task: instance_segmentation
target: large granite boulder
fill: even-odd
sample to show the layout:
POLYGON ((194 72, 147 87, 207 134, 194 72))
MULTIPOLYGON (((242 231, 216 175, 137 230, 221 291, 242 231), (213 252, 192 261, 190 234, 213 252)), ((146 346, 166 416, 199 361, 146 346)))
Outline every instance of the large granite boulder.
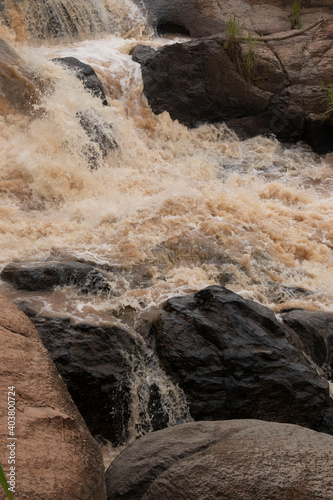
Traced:
POLYGON ((14 498, 34 500, 102 500, 106 498, 104 478, 104 469, 100 451, 68 393, 65 386, 53 364, 37 332, 28 318, 5 298, 0 297, 0 380, 0 437, 3 444, 0 448, 0 461, 7 477, 9 470, 9 451, 15 452, 15 463, 10 465, 15 467, 16 483, 14 498), (16 410, 14 429, 8 429, 8 410, 7 403, 14 401, 16 410), (14 449, 5 447, 11 437, 16 439, 14 449))
POLYGON ((219 500, 223 498, 231 500, 333 500, 333 481, 331 472, 333 464, 333 437, 322 434, 293 425, 264 422, 257 420, 236 420, 220 422, 197 422, 185 424, 155 432, 141 438, 128 447, 115 459, 106 472, 107 500, 155 500, 159 498, 166 500, 219 500))
POLYGON ((212 37, 163 47, 155 51, 139 45, 133 49, 132 54, 133 59, 141 64, 144 86, 144 92, 154 113, 158 114, 168 110, 171 117, 190 127, 202 122, 226 121, 232 118, 254 115, 261 113, 268 107, 271 93, 259 89, 248 83, 237 71, 224 48, 225 40, 221 37, 212 37))
POLYGON ((332 401, 329 395, 329 386, 327 380, 318 374, 318 368, 292 344, 295 332, 291 335, 277 319, 271 310, 257 303, 245 299, 225 288, 217 286, 211 286, 193 295, 169 299, 165 305, 162 313, 150 331, 156 343, 157 353, 166 372, 184 391, 190 406, 191 415, 196 420, 214 420, 252 418, 297 424, 317 430, 333 433, 332 401))
POLYGON ((281 141, 297 141, 303 138, 317 153, 324 154, 333 150, 333 119, 328 110, 328 89, 333 77, 331 61, 333 56, 332 30, 333 20, 327 19, 302 35, 290 39, 269 41, 264 43, 259 40, 254 50, 254 60, 250 75, 247 74, 246 60, 249 49, 248 43, 242 43, 237 61, 231 56, 227 48, 225 31, 217 35, 165 46, 156 50, 140 46, 135 47, 132 52, 133 59, 141 64, 144 86, 144 92, 154 113, 169 112, 171 117, 188 126, 195 126, 205 122, 212 123, 222 121, 235 130, 242 139, 260 134, 273 134, 281 141))

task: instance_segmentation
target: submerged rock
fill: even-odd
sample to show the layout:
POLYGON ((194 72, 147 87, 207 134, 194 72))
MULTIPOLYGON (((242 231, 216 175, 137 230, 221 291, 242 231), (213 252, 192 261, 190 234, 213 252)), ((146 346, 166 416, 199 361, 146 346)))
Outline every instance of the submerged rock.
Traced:
POLYGON ((58 286, 74 286, 79 288, 86 293, 111 293, 111 288, 109 282, 102 272, 90 265, 78 262, 59 262, 48 261, 44 262, 14 263, 6 266, 1 273, 1 278, 5 281, 11 283, 15 288, 28 291, 48 291, 53 289, 58 286))
MULTIPOLYGON (((0 296, 0 344, 1 418, 0 435, 2 443, 9 443, 10 431, 17 440, 15 463, 17 477, 14 497, 22 499, 59 499, 102 500, 106 499, 104 476, 104 469, 100 450, 69 395, 38 334, 29 319, 10 302, 0 296), (16 410, 14 431, 8 428, 7 417, 14 414, 6 412, 16 410), (5 412, 5 406, 15 401, 16 405, 5 412)), ((9 470, 9 449, 4 445, 0 451, 0 461, 7 476, 9 470)))
POLYGON ((271 310, 257 303, 245 299, 225 288, 217 286, 211 286, 193 295, 168 300, 160 317, 152 329, 152 335, 156 342, 156 349, 164 369, 184 391, 190 406, 191 415, 196 420, 212 420, 246 418, 255 418, 297 424, 317 430, 333 433, 332 405, 327 379, 319 376, 315 366, 290 343, 291 337, 287 330, 279 323, 271 310))
POLYGON ((127 448, 115 459, 106 472, 107 494, 108 500, 155 500, 159 498, 166 500, 219 500, 223 498, 234 500, 271 500, 275 499, 292 500, 324 500, 333 499, 333 482, 331 472, 333 464, 333 438, 295 425, 273 423, 256 420, 236 420, 220 422, 199 422, 189 423, 166 429, 145 436, 136 441, 127 448))

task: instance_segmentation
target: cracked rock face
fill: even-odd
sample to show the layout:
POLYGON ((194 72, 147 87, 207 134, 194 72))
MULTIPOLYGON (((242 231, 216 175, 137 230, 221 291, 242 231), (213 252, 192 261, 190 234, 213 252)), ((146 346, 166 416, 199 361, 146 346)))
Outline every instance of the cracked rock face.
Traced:
POLYGON ((333 498, 333 482, 331 472, 333 464, 333 437, 322 434, 293 425, 264 422, 257 420, 237 420, 220 422, 196 422, 180 425, 150 434, 139 439, 123 451, 106 471, 107 495, 108 500, 155 500, 159 498, 166 500, 218 500, 225 498, 232 500, 279 500, 327 500, 333 498))
MULTIPOLYGON (((304 139, 318 154, 325 154, 333 150, 333 117, 328 113, 327 91, 322 87, 328 86, 333 80, 332 62, 333 52, 333 19, 327 19, 303 35, 283 40, 267 42, 258 42, 254 50, 255 56, 250 76, 244 77, 248 47, 247 43, 242 44, 240 56, 242 63, 230 59, 226 44, 226 34, 225 27, 216 35, 166 46, 156 50, 138 45, 132 52, 133 59, 141 64, 144 87, 144 92, 154 113, 158 114, 167 111, 174 120, 191 127, 206 123, 224 122, 238 134, 241 139, 266 134, 274 134, 280 141, 295 142, 304 139)), ((304 26, 313 24, 313 16, 304 21, 304 26)), ((283 28, 290 36, 290 25, 283 28)))
POLYGON ((156 343, 156 351, 166 372, 184 391, 189 404, 192 417, 196 420, 215 420, 251 418, 298 424, 319 431, 333 433, 332 406, 327 380, 318 374, 315 366, 291 343, 293 339, 287 330, 276 318, 273 311, 257 303, 245 299, 225 288, 217 286, 211 286, 193 295, 169 299, 164 307, 164 311, 153 327, 151 333, 156 343))

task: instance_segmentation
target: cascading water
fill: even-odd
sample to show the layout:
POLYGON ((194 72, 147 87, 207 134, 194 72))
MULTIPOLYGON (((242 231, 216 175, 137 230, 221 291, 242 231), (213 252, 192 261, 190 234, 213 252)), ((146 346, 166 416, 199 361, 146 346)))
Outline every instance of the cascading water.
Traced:
MULTIPOLYGON (((6 1, 0 4, 2 19, 0 53, 0 148, 0 218, 1 266, 14 262, 53 260, 78 260, 103 266, 111 284, 112 296, 85 295, 68 286, 45 294, 16 292, 8 284, 0 283, 0 291, 15 299, 25 299, 42 314, 66 315, 75 320, 107 324, 114 316, 136 328, 142 315, 156 308, 169 297, 196 291, 210 284, 218 283, 274 308, 299 307, 332 311, 333 296, 332 163, 321 158, 302 145, 282 146, 273 138, 258 137, 242 142, 223 124, 206 125, 190 130, 171 119, 167 112, 155 117, 143 96, 140 66, 132 61, 129 52, 138 42, 158 46, 175 41, 155 38, 146 27, 141 11, 129 1, 68 0, 38 1, 27 11, 28 2, 6 1), (93 66, 104 86, 109 104, 106 108, 100 100, 88 95, 75 76, 49 60, 71 55, 93 66), (107 136, 112 132, 118 146, 98 158, 100 168, 92 170, 86 152, 91 145, 89 136, 80 123, 80 116, 89 111, 107 136), (55 44, 53 40, 58 34, 64 37, 55 44), (112 35, 106 33, 112 25, 112 35)), ((161 373, 151 359, 141 364, 133 380, 133 394, 137 394, 135 413, 144 414, 144 380, 149 378, 159 385, 171 422, 187 418, 182 395, 161 373)), ((139 431, 150 423, 143 419, 139 431)))

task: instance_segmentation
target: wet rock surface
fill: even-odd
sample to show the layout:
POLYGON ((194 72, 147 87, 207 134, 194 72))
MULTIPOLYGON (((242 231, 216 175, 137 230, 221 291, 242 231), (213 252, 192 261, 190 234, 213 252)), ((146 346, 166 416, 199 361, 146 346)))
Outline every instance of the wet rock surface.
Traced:
POLYGON ((333 433, 332 406, 327 379, 318 375, 315 365, 291 344, 293 337, 278 321, 271 310, 257 303, 243 299, 238 295, 222 287, 211 286, 193 295, 168 300, 160 317, 152 328, 151 334, 155 340, 157 353, 166 372, 184 391, 190 406, 191 415, 196 420, 209 420, 251 418, 298 424, 315 430, 333 433))
POLYGON ((275 499, 294 500, 325 500, 333 498, 333 481, 331 475, 331 468, 333 464, 333 438, 295 425, 264 422, 257 420, 236 420, 220 422, 194 422, 162 430, 140 438, 121 453, 110 466, 106 472, 107 494, 108 500, 152 500, 158 498, 165 500, 231 499, 236 500, 271 500, 275 499))
POLYGON ((171 117, 189 126, 193 126, 201 122, 215 122, 248 115, 253 115, 263 112, 268 105, 271 94, 256 88, 244 81, 235 68, 223 46, 225 42, 222 38, 217 37, 164 47, 154 52, 148 51, 145 47, 137 46, 132 52, 133 59, 142 64, 142 72, 144 84, 144 91, 155 115, 167 110, 171 117))
MULTIPOLYGON (((67 318, 37 316, 33 311, 22 304, 21 306, 30 317, 51 357, 63 379, 69 392, 93 435, 105 438, 111 441, 114 446, 121 445, 128 441, 130 430, 130 421, 133 411, 132 388, 137 382, 135 375, 138 366, 144 359, 143 346, 138 338, 129 332, 116 326, 98 326, 85 323, 74 324, 67 318)), ((148 385, 147 411, 152 431, 163 428, 168 424, 168 415, 164 413, 161 405, 159 388, 153 382, 148 385)))
POLYGON ((301 348, 318 366, 322 368, 328 378, 332 380, 333 370, 333 315, 331 314, 319 311, 311 311, 296 309, 280 314, 284 322, 287 325, 296 333, 301 343, 301 348))
POLYGON ((108 105, 104 89, 95 71, 90 65, 86 64, 74 57, 65 57, 63 58, 55 58, 51 60, 55 63, 59 64, 68 69, 74 71, 77 77, 82 83, 85 89, 94 96, 102 100, 103 105, 108 105))
MULTIPOLYGON (((167 110, 173 118, 188 126, 195 126, 205 122, 213 123, 219 121, 224 121, 237 132, 241 139, 261 134, 274 134, 279 140, 289 142, 304 139, 317 153, 324 154, 333 150, 332 123, 327 95, 327 89, 333 78, 332 68, 329 62, 333 55, 332 32, 333 20, 327 19, 309 31, 292 39, 270 41, 263 43, 259 41, 254 50, 254 60, 250 75, 246 75, 226 49, 226 34, 224 29, 216 35, 166 46, 154 51, 139 45, 132 50, 132 58, 141 64, 144 84, 144 92, 153 111, 157 114, 167 110)), ((246 72, 246 60, 249 48, 247 43, 242 43, 240 52, 246 72)), ((286 27, 287 36, 290 32, 290 28, 286 27)))
POLYGON ((1 274, 1 278, 5 281, 10 283, 17 289, 29 291, 48 291, 60 286, 72 286, 77 287, 86 293, 110 293, 111 289, 110 285, 106 277, 97 269, 90 265, 74 261, 62 262, 56 262, 50 261, 48 262, 35 262, 15 264, 10 264, 4 268, 1 274))

